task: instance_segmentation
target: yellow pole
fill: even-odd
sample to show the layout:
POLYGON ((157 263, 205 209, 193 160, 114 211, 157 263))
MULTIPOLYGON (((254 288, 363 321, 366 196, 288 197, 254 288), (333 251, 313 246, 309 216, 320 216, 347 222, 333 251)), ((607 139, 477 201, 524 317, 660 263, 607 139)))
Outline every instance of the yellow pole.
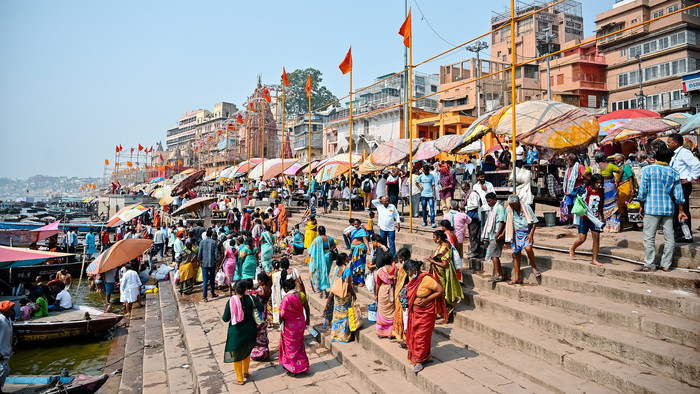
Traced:
MULTIPOLYGON (((349 165, 350 167, 348 180, 352 196, 352 168, 353 164, 352 151, 352 131, 353 127, 352 108, 352 69, 351 67, 349 73, 350 77, 349 90, 349 97, 350 101, 349 108, 349 165)), ((349 204, 349 218, 352 218, 352 199, 349 204)))
POLYGON ((516 194, 516 167, 515 163, 516 157, 516 148, 515 144, 516 138, 516 102, 517 98, 516 93, 516 80, 515 75, 516 55, 514 38, 515 40, 515 30, 516 26, 515 21, 514 0, 511 0, 511 51, 512 55, 511 60, 511 77, 512 99, 512 114, 511 112, 512 120, 512 158, 511 162, 513 169, 512 175, 513 181, 513 194, 516 194))
POLYGON ((262 116, 262 129, 261 136, 262 140, 261 159, 261 166, 263 177, 264 175, 264 169, 265 149, 264 151, 265 145, 265 126, 266 120, 265 103, 266 100, 264 98, 262 102, 261 100, 261 104, 262 110, 261 108, 262 116))
MULTIPOLYGON (((409 104, 408 108, 409 116, 408 114, 409 146, 409 177, 410 185, 412 185, 413 153, 413 147, 412 142, 413 138, 412 115, 412 103, 413 99, 412 90, 412 30, 409 37, 409 55, 408 78, 408 88, 409 104)), ((412 195, 409 201, 409 232, 413 232, 412 223, 413 216, 412 211, 412 195)))
POLYGON ((308 109, 309 113, 308 117, 309 121, 308 126, 308 160, 309 164, 308 173, 309 189, 311 185, 311 176, 312 178, 311 169, 311 112, 310 95, 309 93, 308 102, 308 109))
POLYGON ((282 112, 282 143, 281 156, 282 160, 281 160, 283 172, 282 174, 282 178, 286 186, 286 182, 284 174, 284 169, 285 147, 285 124, 284 120, 285 90, 285 86, 283 82, 282 85, 282 108, 281 106, 282 112))
POLYGON ((233 162, 232 166, 235 167, 236 163, 236 157, 237 153, 236 152, 238 147, 237 143, 238 137, 238 132, 240 128, 240 124, 236 121, 234 128, 234 137, 235 135, 234 146, 233 162))

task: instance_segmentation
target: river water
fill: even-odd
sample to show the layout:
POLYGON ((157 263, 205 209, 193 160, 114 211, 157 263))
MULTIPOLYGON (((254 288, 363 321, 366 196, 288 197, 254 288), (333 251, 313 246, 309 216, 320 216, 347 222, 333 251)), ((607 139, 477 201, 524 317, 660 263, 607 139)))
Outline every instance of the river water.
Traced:
MULTIPOLYGON (((60 374, 63 368, 67 369, 70 374, 101 375, 109 353, 112 338, 110 333, 99 338, 82 338, 70 340, 59 339, 42 343, 38 345, 18 345, 16 352, 10 359, 11 375, 47 375, 60 374)), ((104 304, 97 293, 89 292, 87 281, 85 279, 81 286, 79 298, 75 299, 76 292, 70 291, 74 298, 74 304, 91 306, 101 310, 104 308, 104 304)), ((113 309, 118 310, 119 305, 113 305, 113 309)))

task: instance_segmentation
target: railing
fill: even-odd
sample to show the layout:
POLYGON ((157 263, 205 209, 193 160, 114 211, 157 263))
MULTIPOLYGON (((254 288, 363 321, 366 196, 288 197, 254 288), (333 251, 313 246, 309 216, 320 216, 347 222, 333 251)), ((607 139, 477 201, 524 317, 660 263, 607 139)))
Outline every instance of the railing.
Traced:
POLYGON ((666 101, 662 103, 655 105, 649 104, 649 100, 647 98, 647 103, 648 109, 653 111, 668 110, 687 107, 690 105, 690 98, 682 98, 682 99, 666 101))
POLYGON ((604 82, 584 81, 576 81, 579 82, 581 88, 591 88, 596 89, 607 90, 607 84, 604 82))
POLYGON ((605 58, 604 56, 594 55, 580 55, 580 57, 579 57, 581 61, 586 61, 605 64, 605 58))

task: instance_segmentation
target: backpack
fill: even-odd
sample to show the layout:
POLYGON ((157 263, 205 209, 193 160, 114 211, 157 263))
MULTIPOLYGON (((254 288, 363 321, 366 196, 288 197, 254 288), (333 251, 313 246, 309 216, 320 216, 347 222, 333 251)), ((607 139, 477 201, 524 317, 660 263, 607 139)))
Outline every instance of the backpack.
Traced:
POLYGON ((368 193, 372 191, 372 188, 371 181, 367 180, 366 179, 363 183, 363 191, 366 193, 368 193))

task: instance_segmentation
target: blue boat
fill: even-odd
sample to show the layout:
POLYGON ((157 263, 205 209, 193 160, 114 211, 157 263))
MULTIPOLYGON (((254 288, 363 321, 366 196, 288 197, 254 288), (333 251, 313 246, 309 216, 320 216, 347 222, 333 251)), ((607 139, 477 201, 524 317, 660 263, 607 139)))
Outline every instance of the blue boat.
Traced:
MULTIPOLYGON (((98 233, 105 228, 105 224, 92 224, 80 222, 71 222, 67 223, 60 223, 58 228, 62 230, 71 229, 76 230, 81 233, 85 233, 92 229, 98 233)), ((23 222, 0 222, 0 229, 17 230, 32 230, 46 225, 45 223, 23 222)))

